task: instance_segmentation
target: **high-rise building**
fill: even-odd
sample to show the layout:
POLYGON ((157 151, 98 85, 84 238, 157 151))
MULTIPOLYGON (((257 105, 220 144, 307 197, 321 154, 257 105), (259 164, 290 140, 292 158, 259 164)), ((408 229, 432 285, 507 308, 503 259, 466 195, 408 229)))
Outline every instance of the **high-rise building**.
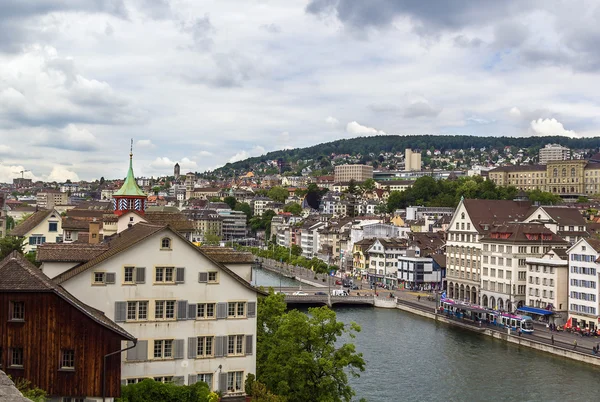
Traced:
POLYGON ((412 149, 408 148, 405 151, 405 171, 420 171, 421 169, 421 154, 418 152, 413 152, 412 149))
POLYGON ((570 149, 559 144, 546 144, 545 147, 539 150, 539 164, 545 164, 550 161, 563 160, 568 160, 570 157, 570 149))
POLYGON ((174 166, 174 175, 176 181, 179 178, 180 174, 180 166, 177 162, 174 166))
POLYGON ((368 179, 373 179, 373 167, 368 165, 362 165, 358 164, 352 165, 348 164, 344 165, 335 166, 334 175, 334 180, 337 182, 348 182, 351 180, 358 182, 362 182, 368 179))

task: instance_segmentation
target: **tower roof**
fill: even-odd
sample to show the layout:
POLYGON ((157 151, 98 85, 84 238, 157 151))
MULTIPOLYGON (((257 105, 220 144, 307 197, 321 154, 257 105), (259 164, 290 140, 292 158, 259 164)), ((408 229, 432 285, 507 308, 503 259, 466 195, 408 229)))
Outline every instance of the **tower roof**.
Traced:
POLYGON ((133 171, 132 164, 132 153, 130 153, 129 169, 126 177, 124 182, 122 186, 118 191, 113 194, 113 196, 131 196, 146 197, 147 195, 141 190, 137 184, 133 171))

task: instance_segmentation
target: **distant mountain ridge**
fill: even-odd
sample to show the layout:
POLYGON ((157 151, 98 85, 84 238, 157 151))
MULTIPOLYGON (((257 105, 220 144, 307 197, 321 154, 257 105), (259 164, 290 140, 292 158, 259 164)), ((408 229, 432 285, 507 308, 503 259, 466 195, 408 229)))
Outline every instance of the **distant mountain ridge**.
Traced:
POLYGON ((409 135, 405 136, 395 135, 359 137, 348 139, 342 139, 309 147, 272 151, 264 155, 250 158, 232 163, 228 163, 214 171, 215 174, 226 174, 233 170, 238 171, 252 169, 253 165, 271 160, 281 159, 287 162, 294 162, 298 160, 312 159, 333 154, 365 155, 371 153, 378 154, 382 152, 403 152, 407 148, 422 150, 435 149, 442 151, 453 149, 469 149, 473 147, 478 150, 484 147, 488 149, 495 148, 499 150, 507 146, 522 148, 540 148, 549 143, 556 143, 574 149, 597 149, 600 145, 600 137, 588 138, 571 138, 562 136, 500 137, 488 137, 461 135, 409 135))

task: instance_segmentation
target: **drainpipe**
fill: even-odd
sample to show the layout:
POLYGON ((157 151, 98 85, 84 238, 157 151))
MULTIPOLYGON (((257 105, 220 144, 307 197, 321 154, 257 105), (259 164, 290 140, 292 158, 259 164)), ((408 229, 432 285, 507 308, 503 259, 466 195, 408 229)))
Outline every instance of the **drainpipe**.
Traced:
POLYGON ((113 355, 122 353, 123 352, 129 350, 133 348, 137 345, 137 338, 133 340, 133 345, 123 349, 112 352, 104 356, 103 363, 102 385, 102 398, 103 402, 105 402, 106 386, 106 368, 107 358, 113 355))

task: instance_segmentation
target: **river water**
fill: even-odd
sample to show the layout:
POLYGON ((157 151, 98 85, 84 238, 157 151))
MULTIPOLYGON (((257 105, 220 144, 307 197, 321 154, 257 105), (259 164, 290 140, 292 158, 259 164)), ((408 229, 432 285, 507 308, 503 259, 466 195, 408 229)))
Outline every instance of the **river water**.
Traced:
MULTIPOLYGON (((371 307, 335 307, 338 319, 346 323, 355 322, 363 329, 355 338, 346 340, 354 343, 366 362, 366 371, 358 378, 350 378, 350 382, 357 394, 356 400, 364 396, 369 402, 407 401, 463 401, 467 402, 490 401, 600 401, 600 369, 500 341, 397 310, 379 309, 371 307)), ((275 274, 261 270, 256 278, 259 284, 275 287, 279 285, 279 277, 275 274)), ((288 280, 287 285, 292 287, 294 281, 288 280)))

